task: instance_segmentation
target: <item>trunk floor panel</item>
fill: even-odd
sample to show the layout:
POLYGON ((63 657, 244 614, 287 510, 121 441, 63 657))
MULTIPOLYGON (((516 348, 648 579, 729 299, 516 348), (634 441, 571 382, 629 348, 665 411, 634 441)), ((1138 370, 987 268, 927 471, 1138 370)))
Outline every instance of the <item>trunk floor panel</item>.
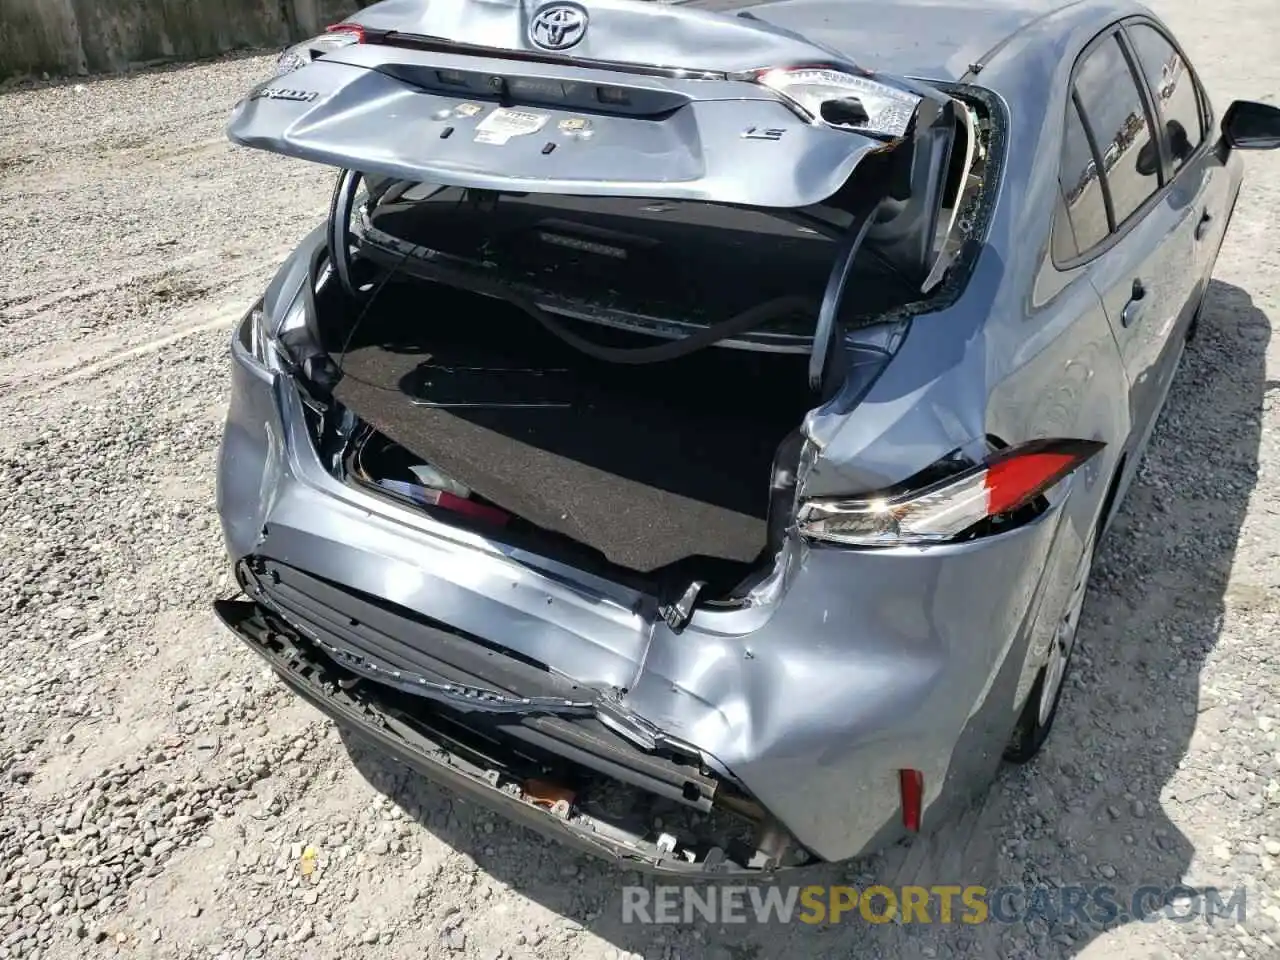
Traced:
MULTIPOLYGON (((614 563, 646 573, 690 557, 706 556, 750 564, 766 546, 769 482, 775 449, 814 402, 804 385, 807 357, 712 348, 669 363, 633 366, 598 363, 563 344, 517 308, 487 298, 421 283, 388 284, 343 351, 333 350, 345 374, 335 392, 338 400, 383 434, 489 500, 529 522, 593 547, 614 563), (567 406, 546 408, 428 407, 422 400, 473 403, 552 401, 567 406)), ((591 328, 584 334, 615 346, 653 342, 603 328, 591 328)))

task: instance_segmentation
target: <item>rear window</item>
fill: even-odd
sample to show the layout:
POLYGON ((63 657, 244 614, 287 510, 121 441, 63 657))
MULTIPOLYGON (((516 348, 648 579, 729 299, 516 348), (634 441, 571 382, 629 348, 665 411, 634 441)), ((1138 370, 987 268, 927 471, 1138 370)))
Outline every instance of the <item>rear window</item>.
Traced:
MULTIPOLYGON (((558 301, 557 312, 572 313, 575 302, 588 313, 610 312, 709 326, 776 298, 804 296, 813 308, 781 316, 766 331, 791 337, 811 335, 843 231, 852 217, 835 208, 777 211, 685 201, 508 193, 419 186, 368 212, 369 238, 377 242, 381 233, 483 269, 486 276, 558 301)), ((868 249, 861 255, 844 300, 843 319, 878 314, 919 296, 918 290, 868 249)))

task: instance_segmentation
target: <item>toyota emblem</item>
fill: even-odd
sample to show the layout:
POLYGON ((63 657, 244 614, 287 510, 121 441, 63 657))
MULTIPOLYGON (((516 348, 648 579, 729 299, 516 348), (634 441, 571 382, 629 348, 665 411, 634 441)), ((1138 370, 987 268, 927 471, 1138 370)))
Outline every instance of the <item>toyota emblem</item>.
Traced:
POLYGON ((536 13, 531 22, 529 32, 530 38, 534 45, 549 50, 564 50, 574 46, 581 41, 586 31, 588 19, 586 11, 582 8, 575 5, 563 4, 553 4, 543 8, 536 13))

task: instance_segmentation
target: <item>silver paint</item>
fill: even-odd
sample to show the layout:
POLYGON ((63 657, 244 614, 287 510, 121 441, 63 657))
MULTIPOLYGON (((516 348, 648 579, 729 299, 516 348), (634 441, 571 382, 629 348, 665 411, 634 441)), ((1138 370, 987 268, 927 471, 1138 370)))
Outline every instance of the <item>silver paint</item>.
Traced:
MULTIPOLYGON (((320 463, 303 423, 298 391, 233 344, 233 392, 218 473, 219 508, 232 558, 258 552, 497 641, 589 686, 626 688, 621 705, 651 725, 699 748, 710 765, 737 778, 798 840, 823 859, 843 858, 884 844, 898 829, 897 769, 923 770, 927 824, 988 783, 1070 600, 1083 549, 1102 522, 1108 489, 1122 496, 1171 380, 1187 324, 1212 269, 1217 240, 1181 257, 1157 291, 1160 339, 1127 344, 1109 288, 1132 273, 1134 260, 1183 242, 1185 187, 1224 224, 1242 175, 1239 157, 1206 151, 1145 228, 1089 263, 1059 272, 1048 254, 1068 78, 1076 54, 1107 24, 1145 9, 1126 0, 947 3, 791 0, 754 7, 751 19, 677 6, 599 0, 575 57, 722 70, 825 58, 925 79, 978 83, 1005 107, 1004 162, 988 232, 963 295, 943 310, 849 334, 847 344, 889 345, 894 355, 870 385, 851 385, 805 419, 816 455, 804 479, 805 495, 852 494, 894 484, 956 448, 980 453, 989 435, 1011 444, 1052 435, 1102 440, 1104 451, 1055 491, 1050 509, 1025 527, 966 543, 866 551, 817 546, 791 537, 742 610, 697 609, 682 634, 633 612, 637 596, 622 586, 453 528, 341 484, 320 463)), ((686 104, 661 123, 639 124, 606 114, 593 118, 592 151, 557 150, 549 159, 512 146, 482 154, 456 136, 445 153, 426 124, 451 98, 407 86, 384 67, 513 71, 513 61, 360 46, 343 49, 290 76, 289 87, 320 94, 315 102, 251 99, 238 106, 229 134, 238 142, 312 160, 410 179, 439 179, 465 186, 640 195, 794 207, 830 195, 876 143, 855 135, 803 125, 768 92, 733 81, 627 77, 627 84, 681 97, 686 104), (743 137, 751 127, 788 131, 779 141, 743 137)), ((530 5, 515 0, 386 0, 357 14, 357 22, 525 51, 530 5)), ((298 295, 319 229, 291 256, 267 291, 266 313, 278 316, 298 295)), ((618 73, 563 64, 520 62, 520 74, 588 85, 617 83, 618 73)))

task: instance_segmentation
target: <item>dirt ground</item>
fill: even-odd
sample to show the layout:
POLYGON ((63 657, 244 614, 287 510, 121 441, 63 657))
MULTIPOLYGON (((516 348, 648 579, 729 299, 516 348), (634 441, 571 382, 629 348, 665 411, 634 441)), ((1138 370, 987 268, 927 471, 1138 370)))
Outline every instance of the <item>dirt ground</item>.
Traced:
MULTIPOLYGON (((1190 885, 1246 889, 1245 921, 1119 920, 1101 927, 1040 919, 1026 925, 624 926, 620 887, 638 879, 540 840, 343 741, 333 726, 294 699, 212 619, 209 598, 233 594, 213 507, 213 466, 228 387, 227 333, 287 251, 323 214, 331 173, 229 146, 221 133, 230 106, 272 63, 257 57, 124 77, 2 93, 0 101, 0 516, 0 957, 298 957, 621 958, 745 960, 783 956, 1186 958, 1280 956, 1280 462, 1276 320, 1280 315, 1280 155, 1254 155, 1208 301, 1202 332, 1190 349, 1136 487, 1095 573, 1064 710, 1044 755, 1026 769, 1006 771, 983 804, 938 833, 874 859, 812 870, 802 882, 1039 884, 1190 885)), ((1278 101, 1280 9, 1273 0, 1157 0, 1203 75, 1219 112, 1234 97, 1278 101)))

